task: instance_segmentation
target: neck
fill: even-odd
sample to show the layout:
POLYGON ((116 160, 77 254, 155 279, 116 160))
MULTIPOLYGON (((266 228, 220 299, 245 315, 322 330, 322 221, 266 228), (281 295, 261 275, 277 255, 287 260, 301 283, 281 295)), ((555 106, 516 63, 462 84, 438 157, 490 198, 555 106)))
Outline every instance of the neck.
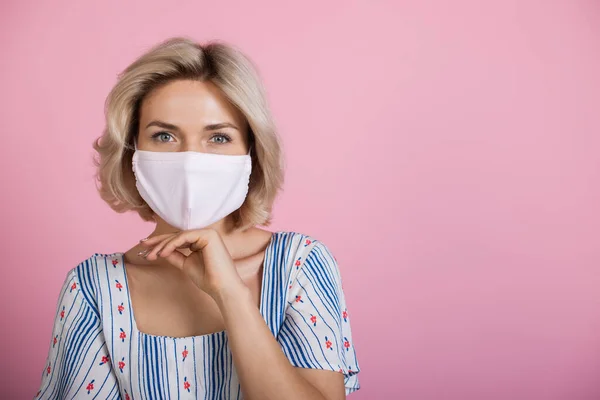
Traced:
MULTIPOLYGON (((233 218, 230 215, 215 223, 205 228, 215 229, 224 239, 231 236, 235 233, 234 224, 233 218)), ((179 232, 181 230, 172 226, 159 217, 155 215, 156 225, 154 230, 150 236, 155 236, 164 234, 171 233, 179 232)))

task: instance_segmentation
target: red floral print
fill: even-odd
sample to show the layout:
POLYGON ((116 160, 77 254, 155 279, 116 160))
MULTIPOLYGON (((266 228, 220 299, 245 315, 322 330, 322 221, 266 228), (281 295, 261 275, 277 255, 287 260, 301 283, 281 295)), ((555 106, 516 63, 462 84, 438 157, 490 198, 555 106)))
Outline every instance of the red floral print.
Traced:
POLYGON ((122 284, 117 280, 115 280, 116 284, 117 285, 115 285, 117 289, 119 289, 120 292, 122 289, 122 284))
POLYGON ((185 360, 188 355, 187 346, 184 346, 184 350, 182 352, 183 360, 181 361, 185 361, 185 360))
POLYGON ((118 367, 121 373, 123 373, 123 368, 124 370, 126 363, 125 365, 124 358, 125 360, 124 356, 120 362, 119 360, 118 367))
POLYGON ((65 307, 64 305, 60 313, 60 318, 62 322, 63 317, 64 319, 65 311, 65 307))
POLYGON ((329 338, 325 337, 325 343, 326 349, 334 350, 333 349, 332 342, 327 339, 329 338))
POLYGON ((124 306, 122 302, 117 308, 120 315, 121 313, 121 316, 124 309, 124 306))
POLYGON ((51 366, 49 364, 46 370, 47 371, 47 375, 50 374, 51 370, 51 366))
POLYGON ((108 362, 109 361, 109 357, 107 356, 102 356, 101 361, 99 365, 102 365, 108 362))
POLYGON ((75 282, 71 285, 70 292, 71 292, 76 289, 77 285, 77 283, 75 282))
POLYGON ((118 260, 117 259, 113 259, 112 262, 112 264, 115 268, 118 263, 118 260))
POLYGON ((183 382, 184 389, 188 391, 189 393, 190 391, 190 386, 191 386, 189 382, 187 381, 187 377, 184 377, 184 384, 183 382))
POLYGON ((344 346, 346 349, 348 351, 350 347, 350 343, 346 337, 344 337, 344 346))
POLYGON ((302 296, 298 295, 295 297, 295 302, 302 302, 302 303, 304 302, 301 297, 302 296))
POLYGON ((94 389, 94 384, 92 384, 96 381, 94 380, 93 380, 87 385, 86 389, 88 392, 89 395, 91 391, 92 390, 94 389))
POLYGON ((124 341, 127 336, 125 332, 121 327, 120 329, 121 333, 120 331, 119 337, 122 341, 123 343, 124 341))
POLYGON ((310 317, 311 322, 315 325, 313 326, 316 326, 317 317, 316 316, 311 314, 311 319, 310 317))

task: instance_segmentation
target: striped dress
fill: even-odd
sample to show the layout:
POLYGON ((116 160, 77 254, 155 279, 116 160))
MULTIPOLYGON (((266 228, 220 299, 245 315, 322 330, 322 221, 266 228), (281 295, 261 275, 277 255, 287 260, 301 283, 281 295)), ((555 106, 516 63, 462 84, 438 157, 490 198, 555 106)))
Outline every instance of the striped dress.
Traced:
MULTIPOLYGON (((227 332, 223 331, 198 336, 180 337, 157 336, 140 332, 137 328, 132 310, 123 253, 103 254, 96 253, 68 272, 60 294, 48 353, 36 399, 196 399, 243 399, 241 388, 228 344, 227 332)), ((309 236, 294 232, 274 232, 266 250, 261 291, 260 313, 292 366, 343 372, 347 395, 359 389, 358 377, 359 367, 352 338, 349 318, 336 259, 325 245, 309 236)))

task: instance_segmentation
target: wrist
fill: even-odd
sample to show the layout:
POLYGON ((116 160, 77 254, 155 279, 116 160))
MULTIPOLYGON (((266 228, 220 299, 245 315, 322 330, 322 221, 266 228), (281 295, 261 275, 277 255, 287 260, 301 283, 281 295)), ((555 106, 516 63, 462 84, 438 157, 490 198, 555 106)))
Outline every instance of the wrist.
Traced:
POLYGON ((230 285, 224 286, 220 288, 214 293, 213 298, 220 308, 225 307, 229 304, 236 304, 240 302, 245 302, 251 300, 252 297, 250 289, 241 281, 230 285))

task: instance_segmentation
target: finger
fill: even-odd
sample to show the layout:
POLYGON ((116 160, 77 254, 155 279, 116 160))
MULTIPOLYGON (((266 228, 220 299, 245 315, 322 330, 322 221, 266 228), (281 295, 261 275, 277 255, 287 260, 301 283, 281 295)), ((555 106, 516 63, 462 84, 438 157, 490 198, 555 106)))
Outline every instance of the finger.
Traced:
POLYGON ((159 243, 165 239, 165 238, 173 236, 178 234, 180 232, 174 232, 170 233, 167 233, 145 238, 145 239, 140 240, 140 244, 147 247, 155 245, 159 243))
POLYGON ((200 235, 199 229, 192 231, 182 232, 167 243, 165 245, 159 254, 167 256, 171 254, 175 250, 179 248, 189 248, 194 251, 193 246, 197 241, 200 235))
POLYGON ((150 260, 154 260, 158 259, 158 255, 166 243, 168 243, 174 237, 172 233, 171 235, 165 238, 158 243, 153 247, 151 249, 147 255, 146 254, 146 259, 150 260))

